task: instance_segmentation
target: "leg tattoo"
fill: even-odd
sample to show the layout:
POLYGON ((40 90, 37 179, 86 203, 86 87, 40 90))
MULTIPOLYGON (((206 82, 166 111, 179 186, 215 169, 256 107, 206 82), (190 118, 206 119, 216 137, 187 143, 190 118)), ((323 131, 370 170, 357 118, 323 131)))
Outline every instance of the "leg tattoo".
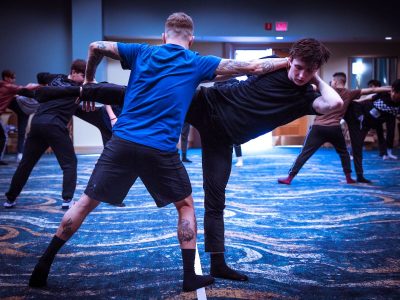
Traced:
POLYGON ((73 223, 71 218, 70 217, 64 226, 63 224, 63 229, 62 234, 63 236, 70 237, 70 236, 73 232, 72 227, 72 223, 73 223))
MULTIPOLYGON (((178 239, 181 244, 184 242, 190 242, 195 237, 195 233, 190 227, 190 221, 186 220, 187 219, 183 219, 179 222, 178 227, 178 239)), ((195 223, 195 228, 197 227, 195 223)))

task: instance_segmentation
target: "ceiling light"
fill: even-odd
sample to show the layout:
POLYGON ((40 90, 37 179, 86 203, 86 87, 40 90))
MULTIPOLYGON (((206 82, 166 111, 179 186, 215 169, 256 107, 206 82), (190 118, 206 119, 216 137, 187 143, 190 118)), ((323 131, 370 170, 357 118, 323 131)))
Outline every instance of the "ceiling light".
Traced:
POLYGON ((392 40, 392 37, 388 36, 384 38, 386 39, 384 40, 392 40))
POLYGON ((277 36, 276 39, 279 40, 283 40, 285 38, 281 36, 277 36))

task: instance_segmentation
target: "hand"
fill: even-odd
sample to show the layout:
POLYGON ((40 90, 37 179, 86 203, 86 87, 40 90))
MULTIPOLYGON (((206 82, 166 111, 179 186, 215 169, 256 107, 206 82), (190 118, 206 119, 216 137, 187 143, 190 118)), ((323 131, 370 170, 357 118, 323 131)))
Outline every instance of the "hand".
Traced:
POLYGON ((95 102, 93 101, 83 101, 82 104, 82 109, 87 112, 94 111, 95 111, 95 102))
POLYGON ((41 88, 41 85, 36 83, 30 83, 26 85, 25 88, 30 90, 34 90, 39 88, 40 86, 41 88))
POLYGON ((99 83, 94 79, 91 81, 89 81, 85 78, 83 85, 88 84, 99 83))
POLYGON ((289 70, 291 66, 291 61, 290 57, 285 57, 285 58, 287 62, 287 67, 286 65, 287 70, 289 70))
POLYGON ((316 85, 318 88, 319 86, 319 85, 322 80, 318 74, 316 72, 313 77, 310 81, 310 83, 316 85))
POLYGON ((110 119, 111 125, 113 127, 117 121, 119 119, 116 117, 112 119, 110 119))

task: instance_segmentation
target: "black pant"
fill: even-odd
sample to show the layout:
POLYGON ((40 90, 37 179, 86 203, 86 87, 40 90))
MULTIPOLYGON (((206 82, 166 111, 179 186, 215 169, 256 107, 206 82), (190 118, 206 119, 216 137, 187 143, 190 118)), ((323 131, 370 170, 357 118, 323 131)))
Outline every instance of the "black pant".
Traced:
POLYGON ((234 146, 234 150, 236 157, 241 157, 242 155, 241 145, 235 145, 237 144, 233 145, 234 146))
POLYGON ((346 121, 348 125, 349 132, 351 143, 353 155, 353 161, 357 177, 363 176, 364 173, 363 168, 362 159, 363 161, 363 148, 365 137, 367 136, 368 132, 372 127, 371 125, 368 125, 366 120, 362 123, 355 119, 348 119, 346 121))
POLYGON ((187 152, 188 144, 188 137, 190 130, 190 124, 186 122, 183 125, 181 132, 181 149, 182 153, 186 153, 187 152))
POLYGON ((192 103, 186 116, 186 121, 188 122, 198 130, 201 137, 202 150, 203 185, 205 196, 204 204, 205 206, 204 227, 205 235, 205 252, 224 252, 224 218, 223 213, 225 206, 225 190, 230 176, 232 163, 232 150, 233 144, 226 134, 222 126, 222 121, 207 106, 206 101, 201 91, 198 91, 194 97, 192 103))
POLYGON ((6 195, 9 200, 15 200, 21 192, 29 177, 34 167, 49 146, 51 147, 63 172, 63 178, 62 199, 72 199, 76 188, 77 172, 77 158, 76 158, 72 142, 67 129, 60 126, 46 123, 40 124, 36 124, 32 123, 30 131, 27 138, 23 154, 23 157, 16 170, 11 181, 11 185, 6 195))
POLYGON ((385 123, 386 123, 386 139, 383 132, 383 124, 379 124, 376 126, 377 138, 378 136, 379 154, 380 156, 387 155, 387 148, 392 149, 394 144, 395 131, 396 123, 396 118, 394 115, 393 117, 389 117, 385 123))
POLYGON ((7 137, 5 129, 5 127, 3 127, 3 123, 2 125, 0 120, 0 160, 2 160, 3 154, 4 154, 6 145, 7 137))
POLYGON ((309 130, 303 147, 300 154, 296 159, 292 167, 289 172, 289 175, 295 176, 299 172, 302 167, 307 161, 324 143, 328 142, 332 144, 339 155, 341 160, 342 167, 345 174, 351 173, 351 168, 350 157, 348 152, 346 146, 345 140, 340 125, 334 126, 330 126, 312 125, 309 130))
POLYGON ((15 98, 14 99, 10 104, 8 108, 12 110, 16 113, 17 117, 18 138, 17 145, 17 152, 19 153, 23 153, 24 146, 25 140, 26 128, 28 123, 29 117, 29 115, 25 114, 21 109, 18 104, 15 98))

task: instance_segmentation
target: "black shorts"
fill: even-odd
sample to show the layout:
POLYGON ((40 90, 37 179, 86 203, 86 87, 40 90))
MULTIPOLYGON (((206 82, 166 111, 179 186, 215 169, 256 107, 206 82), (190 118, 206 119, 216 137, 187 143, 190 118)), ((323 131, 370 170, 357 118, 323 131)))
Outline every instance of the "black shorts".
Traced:
POLYGON ((113 135, 111 139, 106 145, 96 164, 87 186, 85 192, 89 197, 98 201, 105 202, 115 205, 121 204, 132 186, 138 177, 140 178, 155 201, 158 207, 162 207, 174 202, 180 201, 191 195, 192 190, 189 177, 180 159, 178 152, 173 153, 160 151, 160 150, 125 140, 113 135))

